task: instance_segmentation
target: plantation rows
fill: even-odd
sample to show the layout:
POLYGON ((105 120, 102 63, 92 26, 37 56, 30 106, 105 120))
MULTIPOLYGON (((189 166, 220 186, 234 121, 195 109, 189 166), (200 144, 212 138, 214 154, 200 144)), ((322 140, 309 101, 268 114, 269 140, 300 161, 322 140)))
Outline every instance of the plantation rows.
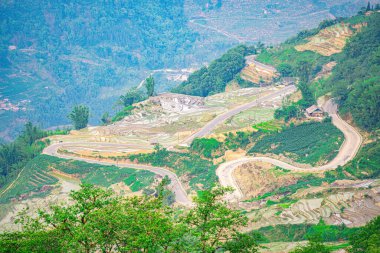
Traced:
POLYGON ((290 156, 298 162, 314 164, 322 160, 329 160, 333 158, 337 152, 343 140, 343 134, 330 122, 313 122, 311 123, 307 123, 297 126, 287 128, 281 132, 277 133, 273 133, 266 135, 257 142, 249 151, 249 153, 259 153, 290 154, 290 156))
POLYGON ((48 173, 49 169, 41 164, 40 165, 41 158, 38 156, 26 164, 19 177, 14 183, 12 187, 2 195, 0 199, 0 203, 6 202, 13 198, 16 198, 24 194, 28 194, 32 192, 39 195, 44 194, 49 192, 47 190, 43 192, 39 192, 44 186, 53 185, 59 181, 48 173))

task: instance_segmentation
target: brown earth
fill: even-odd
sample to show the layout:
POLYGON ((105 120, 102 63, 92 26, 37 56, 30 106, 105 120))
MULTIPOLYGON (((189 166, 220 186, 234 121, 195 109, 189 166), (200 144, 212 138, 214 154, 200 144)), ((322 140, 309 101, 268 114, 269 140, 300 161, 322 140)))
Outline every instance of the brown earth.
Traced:
POLYGON ((284 172, 280 170, 274 169, 273 165, 263 162, 253 162, 240 165, 239 167, 234 170, 233 175, 245 197, 247 199, 261 195, 264 193, 269 192, 279 187, 294 184, 297 178, 294 174, 284 172))

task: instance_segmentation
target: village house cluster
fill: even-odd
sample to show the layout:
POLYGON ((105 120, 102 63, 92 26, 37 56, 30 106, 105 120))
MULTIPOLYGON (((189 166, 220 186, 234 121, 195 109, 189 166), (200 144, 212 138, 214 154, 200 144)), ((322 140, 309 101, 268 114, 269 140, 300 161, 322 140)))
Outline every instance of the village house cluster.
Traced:
POLYGON ((0 100, 0 110, 17 112, 20 111, 26 111, 27 109, 26 105, 31 102, 29 101, 31 100, 22 100, 16 104, 11 103, 11 101, 7 98, 0 100))

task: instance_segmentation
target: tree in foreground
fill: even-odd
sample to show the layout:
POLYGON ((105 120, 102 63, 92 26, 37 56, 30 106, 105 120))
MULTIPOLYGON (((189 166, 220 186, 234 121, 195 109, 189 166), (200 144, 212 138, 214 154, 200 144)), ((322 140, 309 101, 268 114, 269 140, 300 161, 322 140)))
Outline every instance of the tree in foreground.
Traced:
POLYGON ((380 216, 378 216, 363 227, 356 233, 350 238, 350 242, 351 246, 349 252, 356 253, 380 253, 380 216))
POLYGON ((197 239, 197 247, 202 252, 216 252, 216 250, 225 248, 232 252, 257 252, 258 245, 254 239, 239 233, 239 229, 247 225, 248 219, 241 211, 229 209, 226 202, 222 200, 223 196, 227 193, 232 192, 231 188, 218 187, 208 191, 203 191, 194 200, 196 207, 189 212, 185 219, 185 224, 190 225, 191 233, 197 239))
POLYGON ((219 187, 209 191, 204 191, 195 201, 195 207, 189 211, 173 209, 163 203, 163 191, 159 191, 157 197, 144 196, 123 198, 114 196, 112 192, 85 183, 79 191, 71 193, 72 204, 68 206, 55 205, 50 207, 50 211, 39 211, 36 218, 32 218, 22 213, 18 222, 23 225, 23 231, 17 232, 0 234, 0 246, 1 252, 217 252, 227 250, 231 252, 257 252, 256 238, 238 233, 238 228, 246 224, 247 219, 238 211, 231 210, 220 199, 229 189, 219 187))
POLYGON ((89 109, 87 106, 83 105, 78 105, 74 107, 72 111, 68 116, 68 117, 72 122, 74 126, 75 129, 78 130, 86 127, 88 123, 89 115, 89 109))
POLYGON ((294 250, 290 252, 292 253, 317 253, 315 252, 322 253, 329 253, 331 252, 322 242, 321 238, 317 237, 313 237, 312 239, 311 237, 307 245, 303 246, 299 246, 294 250))

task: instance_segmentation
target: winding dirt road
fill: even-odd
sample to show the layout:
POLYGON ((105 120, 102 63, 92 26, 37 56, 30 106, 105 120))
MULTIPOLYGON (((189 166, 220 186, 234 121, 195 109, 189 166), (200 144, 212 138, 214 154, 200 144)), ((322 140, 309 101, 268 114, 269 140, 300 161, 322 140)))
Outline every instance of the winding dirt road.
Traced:
MULTIPOLYGON (((77 145, 80 145, 80 143, 58 143, 49 146, 43 150, 43 154, 54 156, 65 159, 71 159, 75 160, 84 161, 88 163, 92 163, 106 165, 114 165, 120 167, 125 167, 142 170, 147 170, 152 172, 162 177, 168 176, 171 181, 169 188, 175 195, 176 202, 177 202, 186 206, 191 206, 192 204, 191 200, 188 198, 187 194, 180 181, 177 175, 173 172, 165 168, 131 163, 111 162, 100 161, 95 159, 76 157, 59 153, 58 149, 63 147, 66 145, 70 145, 70 147, 77 145)), ((112 146, 112 143, 108 143, 108 145, 112 146)), ((119 145, 117 144, 113 144, 114 146, 119 145)))
POLYGON ((229 118, 234 116, 238 114, 243 111, 247 110, 256 106, 265 101, 273 99, 277 97, 283 97, 292 93, 297 90, 294 85, 290 85, 273 93, 255 100, 246 104, 236 107, 224 113, 219 115, 209 122, 204 126, 197 132, 192 135, 184 141, 184 144, 190 145, 192 141, 196 138, 203 137, 211 133, 215 128, 218 124, 222 123, 229 118))
MULTIPOLYGON (((238 185, 232 175, 232 173, 236 167, 244 163, 252 161, 264 161, 283 168, 291 170, 306 171, 320 171, 334 169, 340 165, 344 165, 349 161, 354 158, 362 142, 362 138, 358 132, 352 127, 341 119, 337 113, 337 106, 330 100, 324 104, 324 109, 332 118, 332 123, 344 133, 345 140, 341 147, 337 156, 330 162, 323 166, 305 169, 297 167, 275 159, 267 157, 247 157, 225 163, 218 167, 216 172, 219 178, 221 185, 226 186, 231 186, 236 190, 227 198, 232 201, 244 197, 238 185)), ((59 143, 53 144, 44 149, 43 153, 48 155, 55 156, 60 158, 80 160, 90 163, 94 163, 106 165, 115 165, 121 167, 125 167, 150 171, 162 177, 167 176, 172 180, 169 186, 175 195, 175 198, 177 202, 186 206, 191 206, 192 202, 187 195, 177 175, 173 172, 167 169, 160 167, 130 163, 107 162, 94 159, 77 157, 67 155, 58 153, 58 149, 67 145, 71 146, 76 145, 80 146, 82 143, 59 143)), ((243 111, 258 105, 260 103, 273 98, 287 94, 296 90, 294 86, 289 86, 285 88, 246 104, 237 107, 225 113, 218 116, 207 124, 196 133, 188 138, 185 142, 187 144, 197 137, 202 137, 208 134, 219 124, 223 122, 227 119, 243 111)), ((111 146, 120 147, 120 144, 112 143, 107 143, 106 146, 111 146)))
POLYGON ((331 117, 334 125, 343 132, 345 139, 336 157, 331 161, 325 165, 317 167, 303 168, 297 167, 279 160, 268 157, 245 157, 232 161, 223 164, 218 167, 216 173, 222 186, 229 186, 234 188, 234 191, 226 198, 231 201, 235 201, 244 197, 242 192, 233 176, 233 171, 239 166, 245 163, 255 161, 267 162, 279 167, 289 170, 307 172, 317 172, 335 169, 339 166, 343 166, 355 157, 362 143, 362 138, 358 131, 340 118, 340 117, 337 113, 337 105, 330 99, 324 104, 323 108, 331 117))

